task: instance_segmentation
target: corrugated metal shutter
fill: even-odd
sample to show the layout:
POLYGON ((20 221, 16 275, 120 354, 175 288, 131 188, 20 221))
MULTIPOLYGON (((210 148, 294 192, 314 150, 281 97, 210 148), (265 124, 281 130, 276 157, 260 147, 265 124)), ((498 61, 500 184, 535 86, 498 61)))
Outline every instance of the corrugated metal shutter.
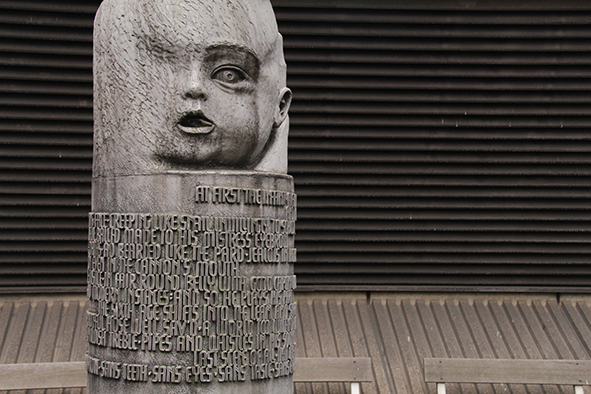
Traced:
POLYGON ((301 289, 415 290, 464 289, 588 291, 591 285, 590 245, 591 149, 591 12, 550 10, 555 2, 539 2, 547 11, 464 11, 454 2, 456 10, 414 10, 378 9, 389 2, 367 2, 367 10, 359 1, 356 9, 293 8, 283 0, 275 10, 284 36, 290 86, 295 93, 291 113, 290 172, 294 175, 299 199, 296 272, 301 289))
MULTIPOLYGON (((294 176, 299 200, 297 275, 301 289, 330 290, 412 290, 465 289, 587 291, 591 289, 589 187, 591 104, 591 6, 579 1, 495 2, 491 10, 464 10, 465 2, 415 1, 298 1, 274 0, 288 63, 288 83, 295 93, 291 114, 290 171, 294 176), (522 9, 508 12, 519 2, 522 9)), ((91 148, 91 20, 99 1, 20 1, 0 1, 0 162, 2 166, 0 182, 0 286, 84 286, 87 213, 89 207, 91 148)))
POLYGON ((22 287, 34 291, 49 286, 57 290, 72 290, 72 286, 84 286, 86 281, 87 215, 90 208, 90 184, 92 153, 92 22, 99 1, 41 1, 20 0, 0 2, 0 287, 22 287))

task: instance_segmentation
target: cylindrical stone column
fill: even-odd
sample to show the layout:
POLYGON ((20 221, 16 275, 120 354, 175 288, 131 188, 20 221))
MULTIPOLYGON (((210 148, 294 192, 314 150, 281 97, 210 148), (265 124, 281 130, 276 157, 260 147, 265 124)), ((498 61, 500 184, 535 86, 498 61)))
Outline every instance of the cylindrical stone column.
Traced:
POLYGON ((89 348, 86 361, 89 393, 235 393, 260 394, 293 393, 296 310, 293 293, 297 282, 293 273, 296 202, 292 178, 286 174, 287 115, 292 93, 286 88, 282 44, 268 0, 231 0, 202 2, 197 0, 104 0, 95 22, 95 145, 93 175, 92 208, 89 220, 88 285, 89 308, 87 318, 89 348))

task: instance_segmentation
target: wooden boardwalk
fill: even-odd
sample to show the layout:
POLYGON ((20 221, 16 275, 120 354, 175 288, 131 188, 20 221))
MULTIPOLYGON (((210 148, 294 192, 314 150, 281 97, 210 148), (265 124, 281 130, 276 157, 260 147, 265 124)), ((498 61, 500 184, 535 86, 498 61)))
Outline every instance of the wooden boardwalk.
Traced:
MULTIPOLYGON (((362 394, 419 394, 436 392, 435 383, 425 383, 422 364, 424 358, 470 358, 591 360, 591 296, 562 296, 560 300, 550 295, 444 295, 380 293, 368 295, 364 293, 298 293, 297 357, 372 357, 374 382, 361 383, 362 394)), ((19 363, 73 361, 82 361, 85 349, 85 300, 83 295, 68 296, 0 298, 0 363, 19 363)), ((504 394, 573 393, 573 386, 498 384, 452 384, 447 384, 447 393, 478 394, 504 394)), ((296 394, 334 394, 347 393, 346 383, 297 383, 296 394)), ((80 394, 85 389, 50 390, 51 394, 80 394)))

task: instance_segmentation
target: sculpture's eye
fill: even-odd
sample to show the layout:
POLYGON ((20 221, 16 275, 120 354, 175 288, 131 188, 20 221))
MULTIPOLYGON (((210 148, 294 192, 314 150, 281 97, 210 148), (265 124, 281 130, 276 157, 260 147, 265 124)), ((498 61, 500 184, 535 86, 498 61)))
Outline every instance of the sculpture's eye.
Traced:
POLYGON ((236 84, 241 82, 247 79, 247 78, 244 72, 238 68, 225 66, 214 71, 212 78, 226 84, 236 84))

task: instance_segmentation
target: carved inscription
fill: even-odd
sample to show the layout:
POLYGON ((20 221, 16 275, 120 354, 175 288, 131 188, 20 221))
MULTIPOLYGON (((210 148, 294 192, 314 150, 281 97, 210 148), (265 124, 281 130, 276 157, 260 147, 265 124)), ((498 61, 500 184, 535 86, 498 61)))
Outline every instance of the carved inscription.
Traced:
POLYGON ((146 363, 128 363, 100 359, 88 354, 86 361, 88 371, 98 376, 135 382, 168 383, 204 383, 270 379, 289 375, 294 371, 296 311, 293 293, 297 283, 294 275, 246 275, 242 268, 255 264, 276 265, 294 263, 296 256, 294 246, 295 222, 295 194, 249 189, 214 187, 196 187, 196 203, 277 206, 281 208, 280 219, 257 217, 226 217, 200 216, 178 213, 90 213, 89 229, 88 295, 90 302, 87 318, 89 344, 126 351, 190 354, 189 362, 178 365, 154 365, 146 363))

